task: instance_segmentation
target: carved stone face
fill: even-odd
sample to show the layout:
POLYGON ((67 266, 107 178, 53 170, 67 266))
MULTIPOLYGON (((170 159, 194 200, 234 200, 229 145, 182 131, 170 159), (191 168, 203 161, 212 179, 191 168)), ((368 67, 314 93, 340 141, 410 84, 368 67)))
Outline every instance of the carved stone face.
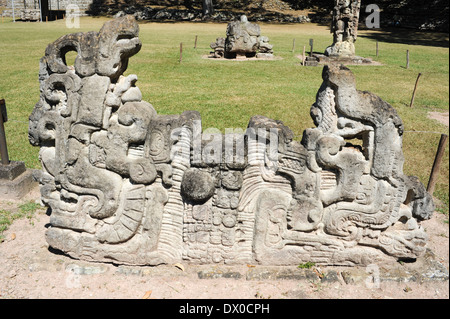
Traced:
POLYGON ((348 68, 343 65, 336 65, 332 64, 324 67, 323 72, 323 77, 331 86, 335 87, 346 86, 350 86, 355 83, 354 75, 348 68))

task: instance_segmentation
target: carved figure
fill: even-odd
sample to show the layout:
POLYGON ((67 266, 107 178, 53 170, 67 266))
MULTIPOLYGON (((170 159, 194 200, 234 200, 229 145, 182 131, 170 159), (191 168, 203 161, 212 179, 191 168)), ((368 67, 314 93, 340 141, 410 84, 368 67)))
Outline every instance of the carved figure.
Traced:
POLYGON ((335 5, 333 11, 333 17, 331 31, 333 34, 333 44, 325 50, 325 55, 330 56, 347 57, 351 57, 355 55, 355 48, 354 43, 357 38, 357 34, 360 8, 361 4, 361 0, 335 0, 335 5))
POLYGON ((403 124, 397 113, 390 105, 371 93, 357 91, 354 75, 344 66, 327 65, 323 71, 323 81, 310 112, 316 127, 305 130, 302 141, 295 141, 293 132, 281 122, 261 116, 251 117, 246 132, 227 134, 203 132, 199 112, 187 111, 179 115, 159 115, 150 103, 143 101, 136 75, 123 76, 130 57, 139 51, 138 26, 134 18, 127 16, 106 23, 100 32, 78 33, 64 36, 48 46, 40 64, 40 98, 30 117, 29 134, 30 144, 40 147, 41 173, 39 178, 42 202, 51 209, 50 226, 45 234, 50 246, 79 259, 137 265, 153 265, 181 261, 203 264, 207 263, 293 265, 308 261, 328 265, 364 265, 388 258, 417 258, 425 251, 426 235, 420 224, 421 220, 429 218, 434 210, 433 200, 417 178, 404 176, 402 146, 403 124), (67 66, 64 57, 72 49, 78 53, 74 66, 67 66))

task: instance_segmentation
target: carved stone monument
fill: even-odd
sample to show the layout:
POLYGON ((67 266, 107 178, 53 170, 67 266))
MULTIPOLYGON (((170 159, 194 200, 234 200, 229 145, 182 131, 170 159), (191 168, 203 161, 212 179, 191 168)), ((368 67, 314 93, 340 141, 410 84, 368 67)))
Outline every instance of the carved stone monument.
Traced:
POLYGON ((261 35, 260 26, 255 23, 250 23, 245 15, 242 15, 239 21, 233 21, 228 24, 226 34, 226 38, 217 38, 215 43, 211 43, 210 47, 214 50, 214 57, 217 58, 224 58, 223 57, 232 59, 237 58, 257 57, 272 58, 273 56, 273 46, 269 42, 269 38, 261 35))
POLYGON ((177 262, 238 264, 295 265, 306 262, 329 265, 365 265, 387 259, 416 259, 424 253, 427 239, 419 221, 430 217, 434 210, 433 201, 417 178, 404 176, 402 146, 403 124, 393 107, 371 93, 357 91, 352 71, 342 66, 327 65, 323 71, 323 81, 311 110, 316 127, 305 130, 301 143, 294 140, 292 131, 281 122, 260 116, 251 117, 246 131, 229 134, 210 134, 202 130, 200 114, 191 110, 178 115, 159 115, 150 103, 143 101, 136 75, 123 76, 130 57, 139 51, 138 25, 132 17, 127 16, 106 23, 100 31, 65 35, 48 46, 40 63, 40 98, 30 117, 29 138, 32 145, 39 146, 42 165, 40 184, 42 202, 51 209, 50 226, 45 233, 50 246, 78 259, 136 265, 154 265, 177 262), (64 55, 73 49, 78 53, 74 67, 66 66, 64 55))
POLYGON ((335 5, 333 11, 333 17, 331 31, 333 34, 333 44, 326 49, 325 53, 327 56, 348 57, 353 57, 355 54, 355 48, 354 43, 357 38, 359 15, 361 4, 361 0, 335 0, 335 5))

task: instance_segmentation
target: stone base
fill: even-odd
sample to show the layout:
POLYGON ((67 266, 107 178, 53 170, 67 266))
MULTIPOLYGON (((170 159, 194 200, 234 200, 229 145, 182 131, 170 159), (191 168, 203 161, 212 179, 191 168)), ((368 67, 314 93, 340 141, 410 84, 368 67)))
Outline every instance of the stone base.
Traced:
POLYGON ((12 162, 8 165, 0 165, 0 197, 3 199, 20 199, 30 191, 33 187, 37 185, 32 176, 32 172, 30 170, 26 170, 25 166, 23 162, 12 162))
POLYGON ((325 53, 328 56, 354 56, 355 54, 355 47, 354 43, 348 41, 344 41, 342 42, 337 42, 330 46, 326 48, 325 53))
POLYGON ((374 284, 371 280, 376 278, 380 282, 393 282, 402 283, 415 282, 421 284, 429 284, 435 282, 445 282, 449 280, 449 273, 445 266, 438 261, 432 252, 428 251, 426 255, 414 263, 405 263, 373 264, 367 267, 321 267, 312 263, 308 265, 287 266, 237 265, 203 265, 183 264, 184 270, 182 271, 172 265, 162 265, 157 267, 120 265, 110 263, 102 264, 96 262, 80 261, 71 259, 65 255, 59 255, 57 261, 52 258, 48 252, 37 254, 32 260, 28 268, 31 272, 44 271, 68 271, 85 276, 101 274, 135 276, 144 277, 163 277, 161 276, 192 278, 196 280, 224 279, 248 281, 271 281, 294 280, 300 282, 305 281, 311 283, 340 283, 349 285, 374 284))
POLYGON ((313 56, 308 56, 305 58, 304 65, 307 66, 318 66, 319 64, 319 60, 317 59, 313 56))
POLYGON ((240 54, 238 52, 234 58, 238 60, 243 60, 247 58, 248 57, 244 54, 240 54))
POLYGON ((347 65, 382 65, 378 62, 374 61, 370 58, 366 58, 358 56, 347 57, 331 56, 317 54, 313 56, 320 61, 318 62, 322 64, 331 63, 341 63, 347 65))
POLYGON ((328 63, 333 62, 345 64, 351 64, 362 65, 366 64, 367 65, 376 64, 379 62, 375 62, 371 59, 358 56, 343 56, 345 57, 339 56, 328 56, 319 54, 315 54, 314 57, 319 60, 319 63, 328 63))

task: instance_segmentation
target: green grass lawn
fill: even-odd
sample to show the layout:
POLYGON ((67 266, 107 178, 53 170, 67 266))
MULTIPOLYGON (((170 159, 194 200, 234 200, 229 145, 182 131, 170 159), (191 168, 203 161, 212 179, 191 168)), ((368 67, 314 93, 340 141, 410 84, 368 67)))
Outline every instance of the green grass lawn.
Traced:
MULTIPOLYGON (((160 114, 180 113, 186 110, 197 110, 202 114, 203 128, 214 127, 223 131, 227 128, 245 128, 251 116, 258 114, 281 120, 293 130, 299 139, 306 128, 314 126, 308 112, 321 83, 322 67, 301 67, 297 57, 308 44, 310 38, 314 38, 314 50, 321 53, 333 41, 328 27, 312 24, 281 25, 261 24, 262 34, 268 36, 277 56, 283 59, 271 61, 214 61, 201 58, 210 52, 209 44, 219 37, 225 36, 226 23, 141 23, 140 37, 143 44, 142 50, 135 56, 131 58, 127 74, 138 74, 138 83, 145 100, 151 103, 160 114), (183 43, 183 60, 179 63, 179 44, 183 43), (296 38, 296 51, 292 52, 293 38, 296 38), (197 49, 193 49, 196 34, 198 38, 197 49)), ((402 117, 405 126, 404 145, 405 160, 404 172, 409 175, 417 175, 426 186, 441 133, 448 134, 448 127, 426 117, 429 111, 447 112, 449 97, 449 58, 448 35, 411 32, 396 33, 377 31, 360 31, 356 44, 357 54, 361 56, 375 58, 376 39, 379 39, 380 54, 377 59, 383 66, 350 66, 356 76, 358 89, 370 91, 393 105, 402 117), (409 107, 414 84, 419 71, 423 74, 420 81, 414 108, 409 107), (406 50, 410 50, 410 68, 406 70, 406 50)), ((28 117, 39 98, 38 67, 47 45, 65 34, 100 29, 106 18, 81 18, 81 29, 68 29, 63 21, 44 23, 27 23, 6 21, 0 25, 0 98, 6 99, 9 121, 6 126, 9 153, 12 160, 24 161, 29 168, 39 168, 38 149, 30 146, 27 137, 28 117)), ((434 195, 443 202, 443 210, 448 213, 449 193, 449 160, 447 148, 434 195)))

